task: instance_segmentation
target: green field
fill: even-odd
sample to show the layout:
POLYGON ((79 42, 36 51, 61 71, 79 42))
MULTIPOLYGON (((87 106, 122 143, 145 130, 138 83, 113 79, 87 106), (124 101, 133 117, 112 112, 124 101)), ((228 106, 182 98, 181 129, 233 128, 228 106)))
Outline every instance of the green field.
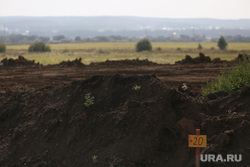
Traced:
POLYGON ((227 50, 223 51, 219 50, 216 43, 201 43, 203 50, 197 50, 198 43, 176 43, 170 42, 152 43, 153 47, 153 51, 149 52, 143 52, 139 53, 135 52, 135 47, 136 43, 132 42, 102 42, 98 43, 78 43, 56 44, 49 44, 53 52, 41 53, 28 53, 28 49, 29 45, 7 45, 7 49, 6 53, 0 55, 0 58, 9 57, 15 58, 19 55, 22 55, 26 58, 30 60, 34 60, 41 63, 45 65, 50 64, 56 64, 64 60, 71 60, 81 57, 84 64, 88 64, 92 62, 102 62, 108 60, 137 59, 135 58, 144 59, 148 59, 154 62, 164 64, 171 64, 178 60, 183 59, 187 54, 193 57, 197 57, 199 52, 203 52, 206 55, 212 58, 219 57, 224 60, 231 60, 238 56, 239 53, 243 53, 250 54, 250 43, 229 43, 227 50), (160 47, 162 49, 159 51, 156 49, 160 47), (181 50, 177 50, 177 48, 181 48, 181 50), (213 47, 215 49, 210 49, 213 47))

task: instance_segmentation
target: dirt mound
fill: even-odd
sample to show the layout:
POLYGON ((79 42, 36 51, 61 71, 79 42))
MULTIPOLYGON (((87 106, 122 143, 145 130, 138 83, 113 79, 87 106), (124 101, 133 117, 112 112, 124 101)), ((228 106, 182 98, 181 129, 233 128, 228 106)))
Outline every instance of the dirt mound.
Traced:
POLYGON ((250 58, 250 55, 243 54, 239 54, 238 56, 234 61, 238 62, 241 61, 248 60, 249 62, 250 58))
MULTIPOLYGON (((250 156, 249 147, 250 128, 249 113, 250 88, 247 87, 233 95, 227 96, 221 99, 203 102, 168 87, 163 82, 152 76, 136 76, 126 77, 119 75, 111 76, 95 76, 87 80, 74 82, 63 86, 45 88, 36 90, 23 90, 10 91, 0 94, 0 163, 5 166, 85 166, 116 167, 120 166, 139 167, 148 167, 171 166, 175 167, 194 166, 195 149, 187 147, 187 134, 195 134, 195 128, 201 128, 201 133, 208 135, 209 147, 202 151, 206 153, 239 153, 243 154, 243 161, 236 165, 245 166, 250 163, 250 159, 246 158, 250 156), (86 98, 87 94, 94 97, 93 105, 88 105, 86 98), (233 108, 234 113, 228 114, 228 110, 233 108), (97 156, 96 161, 93 156, 97 156)), ((228 165, 223 163, 212 163, 213 166, 228 165)))
POLYGON ((186 55, 185 59, 184 59, 180 61, 175 62, 175 64, 193 64, 208 63, 223 63, 227 61, 223 61, 219 58, 216 58, 212 60, 211 59, 209 56, 205 56, 203 53, 199 53, 199 57, 192 58, 191 56, 187 55, 186 55))
POLYGON ((2 60, 1 61, 3 64, 3 66, 14 66, 29 65, 39 65, 39 63, 35 63, 35 60, 30 61, 30 60, 25 59, 23 56, 19 55, 17 59, 13 59, 11 58, 9 59, 5 58, 2 60))
POLYGON ((131 60, 125 59, 127 60, 114 61, 106 60, 108 61, 97 63, 92 63, 89 65, 101 65, 116 66, 120 66, 123 65, 121 66, 125 65, 123 66, 134 65, 157 65, 157 63, 152 62, 147 59, 142 60, 136 59, 131 60))
POLYGON ((77 59, 77 57, 75 60, 69 61, 71 60, 65 61, 63 61, 58 64, 60 66, 81 66, 85 65, 81 62, 82 58, 77 59))

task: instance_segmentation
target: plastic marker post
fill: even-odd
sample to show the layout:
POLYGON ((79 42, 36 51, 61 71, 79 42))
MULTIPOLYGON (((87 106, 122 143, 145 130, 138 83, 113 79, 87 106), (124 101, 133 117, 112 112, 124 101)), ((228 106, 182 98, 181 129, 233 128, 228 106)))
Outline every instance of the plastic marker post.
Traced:
POLYGON ((206 147, 207 145, 207 136, 205 135, 200 135, 200 129, 196 129, 196 135, 188 135, 188 146, 191 147, 195 147, 196 149, 196 167, 200 167, 200 147, 206 147))
MULTIPOLYGON (((200 167, 200 147, 196 147, 196 167, 200 167)), ((200 134, 200 129, 196 129, 196 135, 199 136, 200 134)))

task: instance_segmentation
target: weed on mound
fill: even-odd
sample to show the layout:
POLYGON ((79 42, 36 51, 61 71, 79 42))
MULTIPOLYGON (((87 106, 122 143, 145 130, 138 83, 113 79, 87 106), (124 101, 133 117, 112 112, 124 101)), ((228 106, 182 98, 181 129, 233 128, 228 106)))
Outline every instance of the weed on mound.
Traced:
POLYGON ((210 93, 214 93, 217 92, 222 91, 226 92, 231 93, 235 92, 245 86, 250 86, 250 61, 247 59, 243 59, 238 61, 236 66, 233 69, 229 70, 226 69, 222 70, 221 75, 220 75, 218 80, 214 81, 208 85, 204 87, 203 88, 203 94, 206 95, 210 93))

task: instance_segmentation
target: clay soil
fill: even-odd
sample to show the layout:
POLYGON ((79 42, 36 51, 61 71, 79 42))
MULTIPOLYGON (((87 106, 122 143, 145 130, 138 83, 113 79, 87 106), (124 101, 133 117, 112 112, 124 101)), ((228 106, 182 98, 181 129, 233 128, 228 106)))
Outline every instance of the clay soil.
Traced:
MULTIPOLYGON (((207 148, 200 149, 203 154, 212 154, 226 156, 226 154, 242 154, 242 162, 202 162, 201 166, 213 167, 230 166, 250 166, 250 102, 250 88, 246 87, 231 95, 220 93, 212 95, 213 99, 201 95, 201 86, 207 82, 216 79, 225 64, 219 63, 178 64, 172 65, 160 65, 145 61, 136 61, 110 62, 98 64, 84 65, 64 64, 52 66, 43 66, 38 64, 30 65, 0 66, 0 166, 7 167, 13 166, 18 167, 29 166, 40 167, 47 166, 89 167, 93 166, 104 167, 191 167, 195 166, 195 148, 188 148, 188 134, 195 134, 195 128, 201 129, 201 134, 207 135, 208 141, 207 148), (88 107, 84 104, 87 92, 94 96, 94 104, 88 107), (178 87, 183 83, 187 84, 193 96, 184 92, 178 91, 178 87), (135 90, 135 85, 141 86, 135 90), (92 158, 97 155, 96 161, 92 158)), ((227 64, 227 68, 232 68, 232 64, 227 64)))

